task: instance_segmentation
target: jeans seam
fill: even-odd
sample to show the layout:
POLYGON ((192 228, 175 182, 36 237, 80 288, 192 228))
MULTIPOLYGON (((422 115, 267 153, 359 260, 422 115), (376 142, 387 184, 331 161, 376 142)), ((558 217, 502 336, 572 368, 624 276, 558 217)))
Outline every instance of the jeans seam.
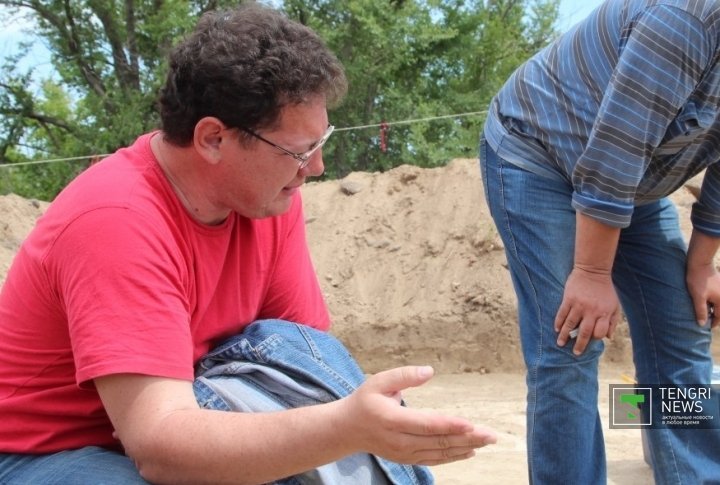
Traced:
MULTIPOLYGON (((535 430, 535 415, 537 411, 537 395, 536 388, 538 380, 538 375, 539 363, 542 359, 543 351, 543 338, 544 332, 540 329, 540 334, 537 342, 536 355, 535 361, 531 365, 527 365, 529 380, 534 385, 528 386, 532 391, 532 402, 528 402, 527 414, 533 417, 532 421, 533 423, 532 429, 528 429, 528 457, 529 465, 532 466, 533 451, 531 446, 534 442, 535 430), (532 405, 532 411, 529 409, 532 405)), ((519 256, 514 234, 509 223, 510 219, 503 203, 501 208, 506 231, 510 238, 511 247, 509 248, 517 262, 517 266, 521 267, 524 273, 526 279, 533 292, 536 315, 540 316, 540 310, 537 302, 538 300, 537 291, 529 274, 526 267, 519 256)), ((505 197, 505 188, 503 184, 502 169, 502 160, 497 167, 498 173, 499 189, 503 201, 505 197)), ((518 326, 521 327, 520 318, 518 314, 518 326)), ((540 321, 540 317, 536 320, 540 321)))

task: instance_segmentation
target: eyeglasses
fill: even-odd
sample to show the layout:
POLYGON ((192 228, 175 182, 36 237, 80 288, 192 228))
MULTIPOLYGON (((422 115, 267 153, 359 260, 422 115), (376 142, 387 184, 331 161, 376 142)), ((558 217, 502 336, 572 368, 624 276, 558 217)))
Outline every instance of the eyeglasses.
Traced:
POLYGON ((248 128, 242 127, 238 127, 239 129, 260 140, 280 150, 295 159, 298 163, 298 170, 305 168, 308 164, 311 156, 324 145, 334 130, 336 128, 332 125, 328 125, 327 129, 323 136, 319 140, 315 142, 309 150, 303 153, 296 153, 288 150, 266 139, 248 128))

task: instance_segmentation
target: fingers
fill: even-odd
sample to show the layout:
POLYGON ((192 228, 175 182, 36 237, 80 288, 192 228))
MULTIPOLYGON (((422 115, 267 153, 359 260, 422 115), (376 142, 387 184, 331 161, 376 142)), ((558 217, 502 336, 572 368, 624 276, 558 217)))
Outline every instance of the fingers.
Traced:
POLYGON ((357 391, 343 401, 347 409, 341 414, 356 417, 351 423, 362 423, 352 435, 356 437, 359 448, 400 463, 437 464, 455 461, 473 456, 475 449, 496 442, 497 438, 492 430, 481 428, 463 418, 432 413, 424 410, 400 406, 396 399, 401 390, 425 383, 432 375, 432 367, 407 366, 388 370, 371 376, 357 391))
MULTIPOLYGON (((563 302, 558 310, 554 323, 554 328, 556 332, 561 332, 562 328, 566 322, 570 320, 569 314, 570 312, 570 306, 563 302)), ((568 330, 568 332, 576 327, 574 326, 568 330)), ((579 319, 577 321, 579 324, 579 319)))
POLYGON ((461 436, 441 437, 440 439, 433 437, 428 448, 422 449, 415 453, 415 463, 425 465, 437 465, 466 459, 475 456, 475 450, 496 442, 497 438, 494 433, 488 430, 482 430, 478 429, 475 433, 461 436))
MULTIPOLYGON (((712 317, 710 313, 711 304, 707 300, 704 295, 693 298, 693 304, 697 322, 699 326, 703 326, 710 322, 712 317)), ((714 312, 714 305, 713 308, 713 314, 714 312)))
POLYGON ((427 382, 432 376, 434 372, 431 366, 404 366, 380 372, 370 377, 363 386, 367 389, 368 393, 377 393, 383 396, 392 398, 397 402, 390 405, 388 401, 373 401, 373 414, 381 415, 385 427, 401 433, 422 436, 426 436, 467 433, 474 429, 474 424, 463 418, 430 414, 424 411, 399 406, 401 391, 410 387, 417 387, 427 382))
POLYGON ((697 322, 703 325, 709 324, 712 328, 716 328, 720 322, 720 315, 717 315, 715 311, 715 306, 713 302, 708 302, 706 307, 707 309, 707 317, 702 319, 697 322))
POLYGON ((567 343, 569 339, 577 339, 581 330, 580 325, 582 322, 582 315, 572 316, 568 315, 558 326, 556 323, 555 329, 557 333, 558 331, 557 345, 562 347, 567 343))
POLYGON ((497 442, 497 437, 492 430, 476 427, 471 431, 463 434, 453 435, 419 436, 409 435, 397 443, 397 451, 399 455, 408 450, 415 450, 406 457, 397 456, 390 458, 401 463, 412 464, 437 465, 469 458, 475 455, 475 450, 497 442))
POLYGON ((559 327, 556 324, 556 331, 558 331, 557 346, 565 346, 570 340, 574 339, 573 352, 576 355, 581 355, 585 350, 592 339, 602 339, 606 337, 611 338, 617 325, 618 318, 616 312, 611 315, 604 313, 595 319, 590 316, 583 316, 581 315, 573 316, 571 311, 566 317, 565 321, 561 323, 559 327))
POLYGON ((564 300, 563 301, 556 315, 554 323, 554 329, 558 334, 557 345, 562 347, 566 344, 569 338, 577 338, 577 333, 575 331, 581 323, 582 315, 577 312, 572 312, 572 306, 564 300), (572 336, 570 332, 574 332, 572 336))
POLYGON ((368 384, 377 391, 385 395, 392 396, 398 394, 405 389, 422 385, 431 379, 434 373, 433 367, 428 366, 404 366, 380 372, 372 376, 368 380, 368 384))
POLYGON ((716 321, 715 308, 714 303, 708 302, 706 306, 707 312, 707 316, 703 320, 703 326, 707 323, 711 324, 711 329, 717 326, 718 322, 716 321))
POLYGON ((720 322, 720 315, 716 315, 715 309, 715 305, 705 294, 693 298, 693 303, 698 325, 703 326, 709 325, 714 329, 720 322))
POLYGON ((396 406, 386 410, 384 415, 385 423, 385 427, 406 435, 435 437, 439 436, 454 435, 461 435, 475 431, 475 425, 466 419, 460 417, 443 415, 431 413, 423 410, 406 407, 396 406))
POLYGON ((610 336, 611 323, 611 317, 606 314, 603 314, 593 322, 595 323, 586 324, 589 320, 588 318, 584 318, 580 327, 578 327, 578 332, 575 343, 573 347, 573 353, 576 355, 581 355, 585 350, 592 339, 601 339, 610 336))

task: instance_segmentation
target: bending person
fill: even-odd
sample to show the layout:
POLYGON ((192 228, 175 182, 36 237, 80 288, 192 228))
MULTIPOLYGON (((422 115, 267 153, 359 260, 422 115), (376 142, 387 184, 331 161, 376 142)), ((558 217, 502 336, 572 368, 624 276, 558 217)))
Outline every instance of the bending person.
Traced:
MULTIPOLYGON (((479 150, 486 199, 504 244, 518 301, 522 349, 527 370, 527 442, 530 480, 535 484, 598 484, 606 482, 605 450, 598 408, 598 365, 604 338, 612 336, 623 308, 629 324, 638 382, 669 385, 710 384, 712 367, 708 305, 720 305, 720 279, 712 261, 720 243, 720 63, 720 1, 686 1, 614 0, 605 2, 584 20, 518 68, 493 99, 479 150), (707 168, 701 195, 692 212, 693 231, 688 250, 679 227, 677 211, 667 196, 707 168)), ((720 478, 720 430, 654 429, 648 433, 656 483, 698 483, 720 478)))

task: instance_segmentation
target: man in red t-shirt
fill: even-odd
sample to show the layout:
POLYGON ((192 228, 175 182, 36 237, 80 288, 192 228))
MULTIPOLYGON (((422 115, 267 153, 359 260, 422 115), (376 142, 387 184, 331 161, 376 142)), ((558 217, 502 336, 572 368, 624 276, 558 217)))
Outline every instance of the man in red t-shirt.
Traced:
POLYGON ((71 477, 112 477, 113 483, 163 482, 218 483, 241 479, 245 483, 266 483, 363 451, 404 463, 439 464, 470 457, 474 449, 494 441, 494 434, 459 418, 432 415, 400 407, 397 396, 402 389, 427 382, 432 372, 426 367, 399 368, 374 375, 350 397, 325 404, 272 413, 230 413, 200 409, 193 395, 194 364, 215 345, 259 318, 285 319, 327 331, 330 321, 307 248, 299 188, 307 177, 323 174, 321 148, 331 133, 326 107, 343 97, 347 85, 341 65, 313 32, 270 9, 251 4, 230 11, 205 14, 192 35, 172 51, 167 81, 160 98, 162 130, 140 136, 135 143, 87 169, 57 197, 18 252, 0 297, 0 482, 26 483, 29 477, 43 476, 55 482, 71 477))

